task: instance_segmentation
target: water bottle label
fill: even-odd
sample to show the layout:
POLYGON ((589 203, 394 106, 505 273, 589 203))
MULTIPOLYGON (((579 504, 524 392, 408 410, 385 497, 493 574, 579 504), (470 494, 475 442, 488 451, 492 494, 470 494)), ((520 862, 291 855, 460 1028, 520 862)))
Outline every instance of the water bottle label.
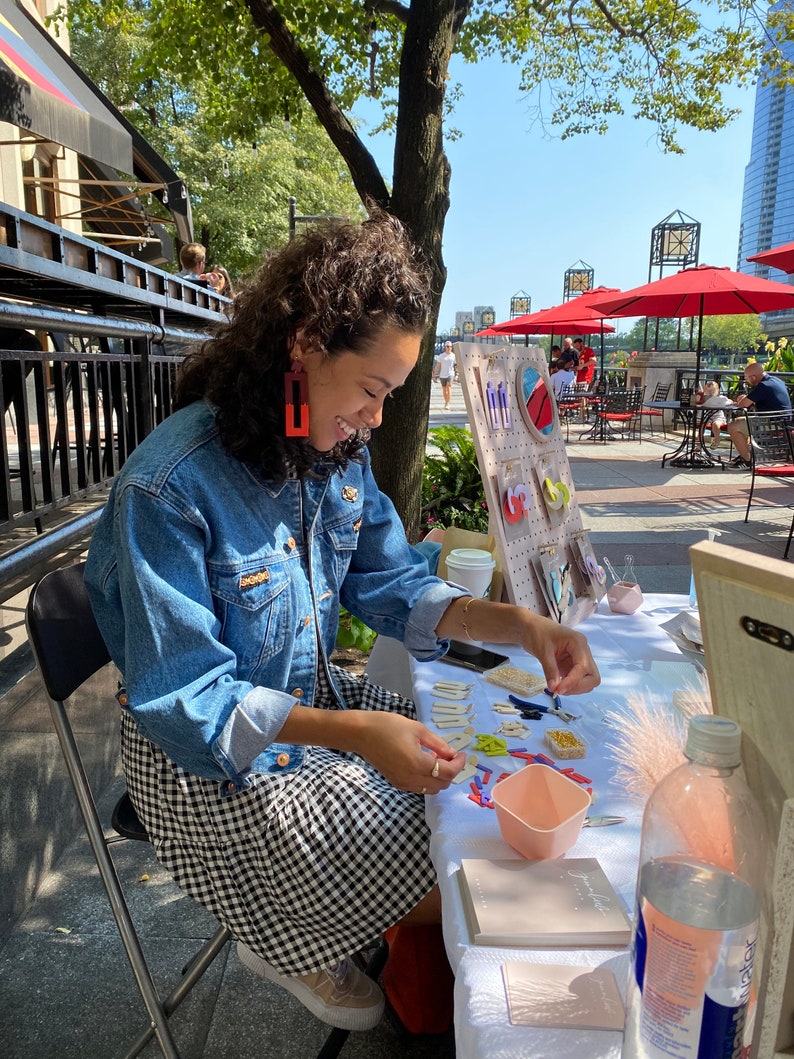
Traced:
POLYGON ((633 958, 635 981, 641 995, 638 1031, 643 1059, 740 1059, 744 1054, 744 1029, 750 995, 757 934, 757 922, 732 930, 705 929, 682 923, 663 914, 647 901, 643 900, 634 940, 633 958))

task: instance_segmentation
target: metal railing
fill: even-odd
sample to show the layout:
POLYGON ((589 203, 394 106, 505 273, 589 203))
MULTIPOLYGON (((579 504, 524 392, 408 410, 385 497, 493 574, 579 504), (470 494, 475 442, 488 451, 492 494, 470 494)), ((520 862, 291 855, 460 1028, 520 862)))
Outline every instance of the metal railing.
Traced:
MULTIPOLYGON (((713 369, 701 366, 699 377, 701 385, 708 381, 719 380, 722 391, 738 382, 744 387, 743 365, 735 369, 713 369)), ((682 389, 694 389, 695 379, 695 367, 675 370, 675 392, 672 399, 679 400, 682 389)), ((774 372, 775 376, 781 379, 785 382, 790 393, 794 395, 794 373, 780 372, 774 372)))
POLYGON ((0 437, 4 465, 0 485, 0 602, 34 581, 63 549, 87 539, 113 478, 142 439, 172 411, 176 369, 190 347, 208 336, 211 324, 224 318, 225 299, 39 220, 0 203, 0 391, 5 415, 0 437))

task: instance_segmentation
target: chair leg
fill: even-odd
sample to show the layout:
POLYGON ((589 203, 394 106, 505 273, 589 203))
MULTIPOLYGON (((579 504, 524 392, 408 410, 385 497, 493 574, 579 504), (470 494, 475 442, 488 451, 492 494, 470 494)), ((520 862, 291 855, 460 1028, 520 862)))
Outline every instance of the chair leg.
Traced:
POLYGON ((753 495, 755 478, 755 468, 753 467, 751 479, 750 493, 748 499, 747 507, 744 519, 744 523, 748 522, 750 509, 751 504, 753 495))
POLYGON ((792 519, 783 558, 787 560, 794 535, 794 515, 792 519))
MULTIPOLYGON (((229 930, 225 926, 221 926, 197 953, 192 958, 184 968, 182 980, 162 1003, 163 1013, 169 1017, 193 989, 231 937, 229 930)), ((123 1059, 135 1059, 154 1035, 155 1029, 150 1026, 139 1035, 125 1054, 123 1059)))
POLYGON ((134 974, 152 1026, 151 1033, 155 1035, 164 1059, 180 1059, 163 1007, 144 956, 103 831, 71 727, 63 703, 50 700, 51 715, 82 815, 86 831, 117 926, 126 953, 134 974))

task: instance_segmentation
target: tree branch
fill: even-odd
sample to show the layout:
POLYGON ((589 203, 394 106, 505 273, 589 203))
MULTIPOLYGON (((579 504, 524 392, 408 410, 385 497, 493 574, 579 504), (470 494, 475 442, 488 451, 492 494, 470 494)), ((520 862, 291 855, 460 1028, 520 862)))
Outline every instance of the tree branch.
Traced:
POLYGON ((373 158, 364 145, 353 127, 330 93, 322 77, 312 65, 282 17, 272 0, 245 0, 256 27, 269 35, 269 48, 294 77, 312 108, 348 167, 355 186, 363 202, 370 200, 386 208, 390 202, 389 190, 373 158))
POLYGON ((408 7, 397 0, 369 0, 367 7, 368 11, 374 13, 387 14, 391 14, 404 24, 407 22, 409 12, 408 7))

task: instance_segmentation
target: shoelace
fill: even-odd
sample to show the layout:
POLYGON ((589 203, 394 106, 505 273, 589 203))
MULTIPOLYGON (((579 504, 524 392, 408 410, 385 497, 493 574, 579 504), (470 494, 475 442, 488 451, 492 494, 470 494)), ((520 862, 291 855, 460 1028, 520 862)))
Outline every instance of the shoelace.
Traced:
POLYGON ((337 989, 340 993, 346 993, 350 990, 351 984, 351 974, 352 968, 348 959, 346 959, 324 969, 334 982, 337 989))

